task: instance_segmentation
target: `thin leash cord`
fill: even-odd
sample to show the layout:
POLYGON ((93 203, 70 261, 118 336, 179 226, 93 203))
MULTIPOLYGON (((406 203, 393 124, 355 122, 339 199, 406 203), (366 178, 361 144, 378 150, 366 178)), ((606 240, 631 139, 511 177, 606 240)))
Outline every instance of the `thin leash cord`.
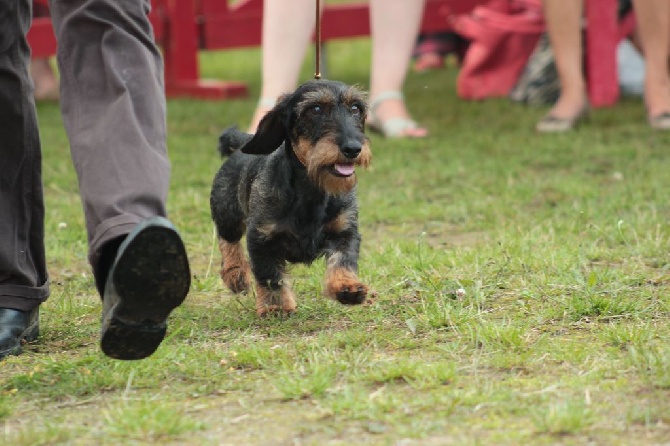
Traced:
POLYGON ((315 70, 314 79, 318 80, 321 79, 320 64, 321 66, 321 23, 320 4, 320 0, 316 0, 316 28, 315 57, 315 70))

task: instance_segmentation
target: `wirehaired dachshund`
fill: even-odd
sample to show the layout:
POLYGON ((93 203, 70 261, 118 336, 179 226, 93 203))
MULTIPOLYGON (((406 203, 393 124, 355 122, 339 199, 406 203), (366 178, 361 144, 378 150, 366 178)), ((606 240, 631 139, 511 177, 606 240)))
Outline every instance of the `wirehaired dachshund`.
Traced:
POLYGON ((356 167, 368 167, 371 161, 371 150, 364 128, 368 106, 364 94, 357 88, 340 82, 324 80, 313 80, 301 85, 293 93, 281 96, 277 104, 261 121, 255 134, 247 134, 233 127, 224 130, 219 139, 219 153, 227 158, 214 178, 210 199, 212 217, 216 226, 222 260, 220 275, 225 286, 236 293, 250 291, 252 273, 256 287, 256 312, 260 317, 272 312, 292 313, 296 307, 295 298, 286 277, 287 263, 310 263, 322 256, 326 257, 325 295, 344 304, 362 304, 366 299, 368 288, 357 276, 361 237, 358 228, 358 208, 356 196, 356 167), (240 240, 246 233, 248 260, 245 255, 240 240))

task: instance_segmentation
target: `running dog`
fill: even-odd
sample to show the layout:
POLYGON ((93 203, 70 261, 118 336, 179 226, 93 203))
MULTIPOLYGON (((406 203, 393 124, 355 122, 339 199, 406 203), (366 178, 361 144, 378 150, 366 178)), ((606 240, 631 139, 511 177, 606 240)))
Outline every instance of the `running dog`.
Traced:
POLYGON ((359 250, 361 239, 358 229, 358 206, 356 196, 356 167, 368 167, 371 161, 371 150, 364 128, 368 107, 364 94, 357 88, 337 81, 313 80, 300 86, 292 93, 280 97, 277 104, 261 121, 255 134, 247 134, 233 127, 225 130, 219 138, 219 153, 227 158, 214 178, 210 199, 211 214, 216 226, 222 259, 220 275, 225 286, 236 293, 250 291, 253 274, 256 291, 256 312, 261 317, 273 312, 292 313, 296 308, 295 298, 285 276, 287 263, 310 263, 322 256, 326 257, 325 295, 344 304, 362 304, 366 298, 369 288, 357 278, 359 250), (248 261, 241 244, 241 239, 246 233, 248 261))

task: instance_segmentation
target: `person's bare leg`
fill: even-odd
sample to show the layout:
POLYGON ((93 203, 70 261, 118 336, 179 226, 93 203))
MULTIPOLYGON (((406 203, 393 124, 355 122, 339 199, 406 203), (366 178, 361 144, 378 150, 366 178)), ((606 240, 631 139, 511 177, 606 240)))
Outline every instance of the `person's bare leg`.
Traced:
POLYGON ((665 113, 670 113, 670 76, 668 70, 668 56, 670 52, 670 3, 666 0, 633 0, 634 8, 638 24, 637 30, 640 38, 645 60, 645 90, 644 95, 648 116, 652 119, 665 113))
POLYGON ((35 100, 59 100, 59 82, 50 63, 49 58, 36 58, 31 60, 30 69, 30 73, 35 86, 34 93, 35 100))
POLYGON ((586 84, 583 73, 581 27, 581 22, 583 10, 583 2, 579 0, 544 0, 544 6, 546 26, 552 49, 561 86, 561 92, 559 98, 548 114, 556 118, 569 119, 577 116, 582 113, 587 104, 586 84))
MULTIPOLYGON (((410 63, 412 51, 416 42, 423 13, 424 0, 370 0, 372 51, 370 97, 373 102, 388 92, 401 92, 410 63)), ((395 118, 411 119, 404 102, 400 97, 379 101, 374 110, 377 119, 382 123, 395 118)), ((400 136, 409 136, 420 137, 427 135, 427 130, 419 127, 405 129, 400 136)))
POLYGON ((279 96, 296 88, 305 54, 315 27, 315 4, 313 0, 265 0, 263 7, 262 44, 262 82, 260 99, 248 130, 253 133, 261 119, 272 107, 279 96))

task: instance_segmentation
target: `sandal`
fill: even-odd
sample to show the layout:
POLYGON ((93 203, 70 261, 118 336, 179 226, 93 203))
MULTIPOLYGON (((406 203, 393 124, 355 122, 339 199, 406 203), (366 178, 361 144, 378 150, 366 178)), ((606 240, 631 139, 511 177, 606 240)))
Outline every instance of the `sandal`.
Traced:
POLYGON ((585 105, 580 112, 575 115, 576 116, 562 118, 549 113, 537 123, 535 127, 536 131, 542 133, 562 133, 572 131, 580 124, 588 119, 589 111, 589 106, 585 105))
POLYGON ((376 111, 383 102, 390 100, 399 100, 404 102, 404 95, 399 91, 388 91, 381 94, 371 102, 370 109, 370 113, 368 119, 368 125, 370 129, 381 134, 382 136, 390 138, 400 138, 404 137, 411 138, 422 138, 427 136, 427 131, 419 126, 415 121, 409 118, 400 117, 387 119, 386 121, 382 122, 377 115, 376 111))
POLYGON ((667 111, 652 117, 653 116, 648 116, 648 122, 651 128, 655 130, 670 130, 670 112, 667 111))

